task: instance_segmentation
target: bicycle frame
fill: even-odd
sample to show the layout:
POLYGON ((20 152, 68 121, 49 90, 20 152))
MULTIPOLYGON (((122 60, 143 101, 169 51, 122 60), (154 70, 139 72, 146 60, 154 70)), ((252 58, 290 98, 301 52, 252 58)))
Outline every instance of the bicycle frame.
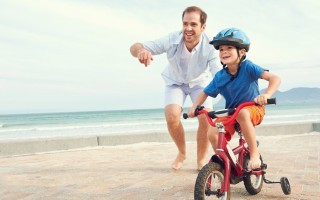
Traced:
MULTIPOLYGON (((239 140, 239 145, 233 149, 231 149, 225 136, 226 132, 224 127, 228 125, 235 124, 236 122, 236 117, 242 108, 247 106, 256 105, 256 102, 247 102, 240 105, 230 117, 228 120, 221 122, 216 122, 218 123, 213 122, 209 115, 208 116, 208 111, 204 110, 199 110, 197 114, 205 114, 210 125, 218 128, 218 145, 216 151, 215 157, 221 159, 224 165, 224 175, 225 179, 222 183, 220 191, 221 194, 229 190, 230 184, 231 168, 234 169, 235 176, 240 176, 244 175, 245 171, 243 167, 244 156, 249 153, 249 149, 245 146, 246 142, 241 134, 239 140), (238 158, 235 156, 238 155, 238 158)), ((254 172, 254 174, 262 174, 262 170, 254 172)))
MULTIPOLYGON (((218 145, 215 153, 211 158, 208 164, 201 169, 197 177, 194 194, 195 199, 203 199, 207 196, 214 195, 225 199, 230 199, 230 184, 236 184, 243 181, 246 189, 249 194, 254 195, 258 194, 261 190, 264 182, 268 184, 279 183, 281 184, 281 188, 284 194, 287 195, 291 193, 291 189, 289 181, 286 177, 282 177, 278 182, 270 181, 265 178, 267 164, 263 163, 261 155, 260 156, 261 164, 260 169, 255 169, 251 171, 247 171, 245 164, 250 160, 250 151, 242 134, 239 126, 234 127, 240 136, 238 146, 232 149, 231 149, 225 136, 227 132, 224 126, 237 124, 236 117, 242 108, 247 106, 258 105, 254 102, 247 102, 242 104, 241 104, 235 109, 227 109, 209 112, 203 109, 205 107, 198 106, 195 111, 195 115, 204 114, 207 118, 207 120, 211 126, 217 127, 218 131, 218 145), (226 114, 231 117, 221 122, 214 122, 212 119, 221 117, 220 114, 226 114), (212 178, 215 178, 216 173, 220 183, 218 188, 214 186, 212 191, 211 189, 212 183, 212 178), (256 176, 256 180, 251 181, 252 176, 256 176)), ((267 99, 267 104, 276 104, 276 98, 267 99)), ((184 119, 188 118, 187 112, 183 114, 184 119)))

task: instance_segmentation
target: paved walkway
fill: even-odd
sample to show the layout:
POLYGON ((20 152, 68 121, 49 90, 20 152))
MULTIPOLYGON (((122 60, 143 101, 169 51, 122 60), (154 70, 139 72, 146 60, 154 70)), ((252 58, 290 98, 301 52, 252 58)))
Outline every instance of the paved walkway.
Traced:
MULTIPOLYGON (((196 144, 191 142, 187 144, 188 152, 188 157, 182 169, 178 171, 171 170, 170 165, 177 152, 173 143, 146 143, 129 145, 90 148, 65 151, 10 157, 0 157, 0 200, 12 200, 21 199, 26 200, 43 199, 48 200, 109 199, 134 199, 141 200, 158 199, 173 200, 193 199, 193 193, 194 183, 197 176, 195 154, 196 144)), ((320 132, 312 132, 314 133, 280 136, 266 136, 258 137, 260 144, 259 148, 264 160, 268 165, 267 179, 277 181, 283 176, 287 176, 291 184, 292 194, 287 196, 283 194, 280 184, 264 185, 262 191, 253 197, 247 193, 242 183, 231 186, 232 194, 232 199, 320 199, 320 132)))

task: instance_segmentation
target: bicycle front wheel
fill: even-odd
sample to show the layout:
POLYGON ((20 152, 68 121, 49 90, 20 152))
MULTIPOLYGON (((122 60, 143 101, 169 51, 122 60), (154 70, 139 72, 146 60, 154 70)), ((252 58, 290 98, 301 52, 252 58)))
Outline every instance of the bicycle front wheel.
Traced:
POLYGON ((221 165, 213 162, 214 163, 209 163, 204 166, 200 171, 197 177, 195 185, 194 194, 194 199, 197 200, 201 200, 208 199, 210 195, 211 196, 211 200, 214 195, 217 199, 224 200, 229 200, 231 195, 230 190, 230 186, 228 190, 228 191, 223 194, 220 194, 221 185, 224 179, 224 171, 221 165))

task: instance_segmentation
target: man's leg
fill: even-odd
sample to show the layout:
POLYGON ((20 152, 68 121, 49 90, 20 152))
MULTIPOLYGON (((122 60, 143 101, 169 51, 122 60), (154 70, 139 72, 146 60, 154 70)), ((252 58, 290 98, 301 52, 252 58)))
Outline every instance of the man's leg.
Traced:
POLYGON ((173 170, 174 169, 179 169, 183 166, 183 162, 186 158, 186 147, 184 130, 182 124, 180 120, 182 110, 181 106, 174 104, 170 104, 165 107, 165 115, 167 123, 167 127, 170 134, 178 149, 178 154, 175 160, 172 165, 173 170))
POLYGON ((205 116, 206 115, 199 115, 198 118, 199 123, 197 135, 197 169, 199 170, 208 162, 206 159, 209 143, 208 136, 207 138, 207 133, 209 129, 209 125, 205 116))
POLYGON ((207 135, 211 145, 214 152, 216 152, 216 150, 218 146, 218 129, 215 127, 212 126, 210 127, 209 128, 207 135))
MULTIPOLYGON (((197 136, 197 169, 200 170, 207 162, 206 158, 209 144, 209 139, 208 141, 207 133, 209 129, 210 126, 205 116, 203 115, 199 115, 198 118, 199 123, 198 127, 197 136)), ((207 84, 203 83, 202 85, 198 85, 192 88, 189 88, 190 91, 189 94, 192 101, 193 102, 195 101, 199 94, 207 84)), ((206 110, 211 111, 212 105, 212 101, 211 97, 210 97, 206 99, 206 101, 201 105, 204 106, 206 110)))

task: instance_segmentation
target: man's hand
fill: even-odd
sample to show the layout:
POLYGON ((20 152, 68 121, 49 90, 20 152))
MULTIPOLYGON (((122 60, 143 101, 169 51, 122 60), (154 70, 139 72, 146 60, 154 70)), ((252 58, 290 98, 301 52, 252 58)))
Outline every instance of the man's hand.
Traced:
POLYGON ((145 67, 146 67, 151 64, 151 62, 153 59, 153 57, 151 53, 147 50, 143 48, 141 49, 140 49, 137 55, 137 57, 140 62, 141 63, 145 65, 145 67))
POLYGON ((141 43, 135 43, 130 47, 130 51, 131 55, 138 58, 139 62, 145 65, 146 68, 150 64, 153 59, 153 57, 150 51, 146 50, 141 43))

